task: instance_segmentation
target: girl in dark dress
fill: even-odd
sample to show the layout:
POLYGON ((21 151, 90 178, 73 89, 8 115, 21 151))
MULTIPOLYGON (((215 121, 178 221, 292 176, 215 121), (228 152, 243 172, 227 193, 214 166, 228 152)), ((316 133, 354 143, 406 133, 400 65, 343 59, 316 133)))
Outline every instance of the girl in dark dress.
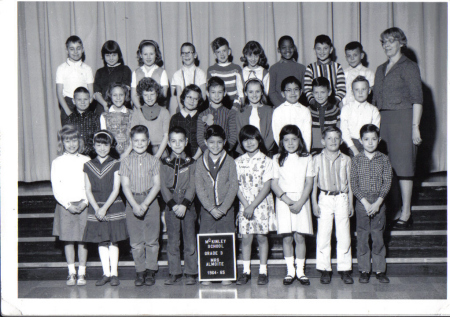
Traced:
POLYGON ((96 286, 102 286, 109 282, 112 286, 116 286, 120 284, 118 277, 118 263, 119 255, 118 242, 128 238, 128 234, 126 226, 125 205, 119 195, 118 197, 120 186, 120 177, 118 173, 121 163, 108 155, 114 142, 114 137, 108 130, 101 130, 94 135, 94 148, 98 156, 84 165, 86 192, 87 197, 89 201, 89 207, 86 226, 83 239, 84 242, 99 243, 99 253, 103 269, 103 277, 96 282, 96 286))

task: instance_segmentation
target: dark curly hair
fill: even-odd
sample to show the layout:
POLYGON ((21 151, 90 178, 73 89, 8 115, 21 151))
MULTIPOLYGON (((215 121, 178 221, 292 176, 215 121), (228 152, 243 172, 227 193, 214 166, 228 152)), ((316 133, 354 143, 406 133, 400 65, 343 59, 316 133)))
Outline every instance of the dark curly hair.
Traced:
POLYGON ((148 77, 143 77, 145 78, 141 79, 136 87, 136 91, 142 106, 145 103, 143 99, 143 95, 144 91, 155 91, 157 94, 157 102, 158 104, 160 100, 162 95, 161 89, 162 89, 160 85, 152 78, 148 77))
POLYGON ((112 105, 111 92, 114 88, 119 87, 123 89, 125 96, 124 104, 130 101, 130 94, 128 86, 122 83, 116 82, 115 82, 111 84, 110 85, 107 91, 105 100, 106 100, 109 106, 111 106, 112 105))
POLYGON ((162 55, 159 46, 157 42, 153 40, 142 40, 139 45, 137 52, 137 57, 139 65, 139 66, 143 66, 144 64, 142 57, 141 59, 141 54, 144 47, 149 46, 153 46, 155 49, 156 58, 155 63, 157 66, 162 67, 164 63, 162 59, 162 55))
POLYGON ((264 50, 260 44, 256 41, 249 41, 244 47, 242 52, 243 56, 239 59, 243 62, 243 67, 245 67, 249 64, 247 60, 246 55, 258 55, 259 57, 258 65, 264 67, 262 68, 268 69, 269 65, 264 50))
POLYGON ((204 101, 202 95, 201 89, 196 85, 195 84, 191 84, 184 88, 180 96, 180 101, 183 106, 184 106, 184 102, 187 94, 191 91, 197 92, 199 96, 198 105, 201 105, 204 101))

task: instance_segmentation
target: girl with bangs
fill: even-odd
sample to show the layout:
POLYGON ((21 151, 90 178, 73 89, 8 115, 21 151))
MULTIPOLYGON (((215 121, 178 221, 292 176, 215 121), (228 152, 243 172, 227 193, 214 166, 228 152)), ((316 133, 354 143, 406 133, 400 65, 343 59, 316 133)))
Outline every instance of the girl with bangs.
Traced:
POLYGON ((249 41, 244 47, 242 51, 243 55, 240 59, 243 63, 243 68, 242 73, 243 81, 246 82, 250 79, 254 78, 258 79, 263 83, 265 95, 269 95, 269 86, 270 78, 268 70, 269 66, 264 50, 259 42, 253 41, 249 41))

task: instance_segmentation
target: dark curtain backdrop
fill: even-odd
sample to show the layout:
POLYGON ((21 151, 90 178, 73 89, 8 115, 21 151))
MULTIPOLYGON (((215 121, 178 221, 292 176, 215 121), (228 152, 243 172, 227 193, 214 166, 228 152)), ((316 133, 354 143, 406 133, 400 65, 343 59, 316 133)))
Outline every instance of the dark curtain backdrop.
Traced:
POLYGON ((408 56, 418 62, 421 72, 425 96, 424 113, 421 126, 424 142, 420 149, 418 165, 418 172, 446 171, 447 133, 447 3, 284 3, 200 2, 186 3, 170 2, 166 3, 152 2, 18 2, 19 95, 18 99, 19 125, 19 180, 27 182, 49 180, 51 161, 56 157, 57 141, 56 135, 60 127, 58 103, 56 98, 55 75, 57 67, 66 60, 65 41, 70 35, 76 34, 83 40, 86 56, 86 62, 94 71, 103 66, 100 53, 101 47, 106 40, 118 41, 124 55, 125 63, 133 70, 138 67, 136 53, 139 42, 143 39, 155 39, 160 45, 166 70, 170 78, 181 65, 179 53, 180 45, 187 40, 193 42, 197 49, 201 68, 206 71, 207 67, 215 62, 209 45, 218 35, 227 38, 233 51, 234 62, 242 66, 239 60, 244 44, 250 40, 257 40, 264 48, 270 64, 274 64, 280 58, 275 47, 280 36, 287 34, 293 37, 298 48, 299 62, 307 65, 315 60, 313 48, 314 38, 319 34, 328 34, 334 42, 337 60, 344 68, 348 67, 344 52, 345 43, 356 40, 362 43, 367 54, 368 66, 374 71, 386 58, 379 41, 379 34, 388 27, 397 26, 404 30, 408 38, 408 56))

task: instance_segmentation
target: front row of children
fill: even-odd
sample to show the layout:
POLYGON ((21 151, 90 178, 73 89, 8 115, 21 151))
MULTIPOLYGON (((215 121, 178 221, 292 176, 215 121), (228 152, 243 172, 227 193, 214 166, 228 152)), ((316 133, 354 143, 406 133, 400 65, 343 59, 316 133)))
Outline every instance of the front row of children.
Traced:
POLYGON ((154 285, 158 263, 160 220, 160 209, 156 198, 160 190, 167 207, 169 278, 165 281, 166 285, 176 284, 182 277, 180 262, 180 227, 183 231, 185 284, 196 284, 197 264, 195 225, 197 214, 193 205, 195 193, 201 203, 200 220, 200 233, 235 232, 234 201, 237 194, 240 203, 238 213, 239 231, 243 236, 243 271, 236 284, 246 284, 251 277, 250 264, 251 245, 255 234, 259 243, 260 266, 258 284, 267 284, 268 232, 276 229, 283 237, 283 251, 287 267, 287 274, 283 281, 286 286, 298 279, 302 285, 310 285, 309 280, 304 271, 306 247, 305 236, 313 233, 310 196, 313 190, 312 204, 313 214, 318 217, 317 250, 317 269, 322 272, 321 283, 330 283, 331 275, 330 244, 333 220, 336 224, 338 269, 345 284, 354 283, 350 273, 352 265, 350 242, 349 218, 353 213, 353 193, 357 199, 356 205, 359 279, 360 283, 367 283, 372 270, 380 283, 388 283, 383 236, 386 218, 383 201, 390 189, 392 170, 387 156, 378 152, 379 130, 375 125, 367 124, 360 129, 360 141, 364 150, 351 159, 338 150, 343 136, 337 127, 328 127, 323 131, 321 143, 326 147, 320 154, 312 158, 308 151, 300 129, 295 125, 285 125, 279 133, 280 152, 271 159, 267 156, 261 132, 253 126, 247 124, 239 131, 239 141, 245 153, 235 160, 224 150, 227 140, 224 129, 217 125, 210 125, 205 132, 206 151, 196 162, 184 153, 188 142, 185 129, 176 126, 170 129, 168 146, 173 150, 169 157, 159 160, 146 152, 149 142, 148 129, 140 124, 130 129, 132 152, 119 163, 108 155, 115 141, 111 132, 102 129, 93 136, 93 147, 98 156, 91 160, 83 155, 83 141, 77 129, 70 125, 65 125, 59 133, 60 155, 52 164, 52 185, 57 203, 53 234, 65 243, 65 251, 69 272, 67 285, 85 285, 87 251, 85 242, 98 243, 104 276, 95 285, 119 285, 118 270, 118 242, 129 238, 136 271, 135 285, 154 285), (74 242, 78 242, 79 270, 76 274, 74 242), (126 208, 119 194, 120 184, 126 199, 126 208), (372 236, 372 268, 368 236, 372 236), (276 195, 275 207, 270 190, 276 195))

